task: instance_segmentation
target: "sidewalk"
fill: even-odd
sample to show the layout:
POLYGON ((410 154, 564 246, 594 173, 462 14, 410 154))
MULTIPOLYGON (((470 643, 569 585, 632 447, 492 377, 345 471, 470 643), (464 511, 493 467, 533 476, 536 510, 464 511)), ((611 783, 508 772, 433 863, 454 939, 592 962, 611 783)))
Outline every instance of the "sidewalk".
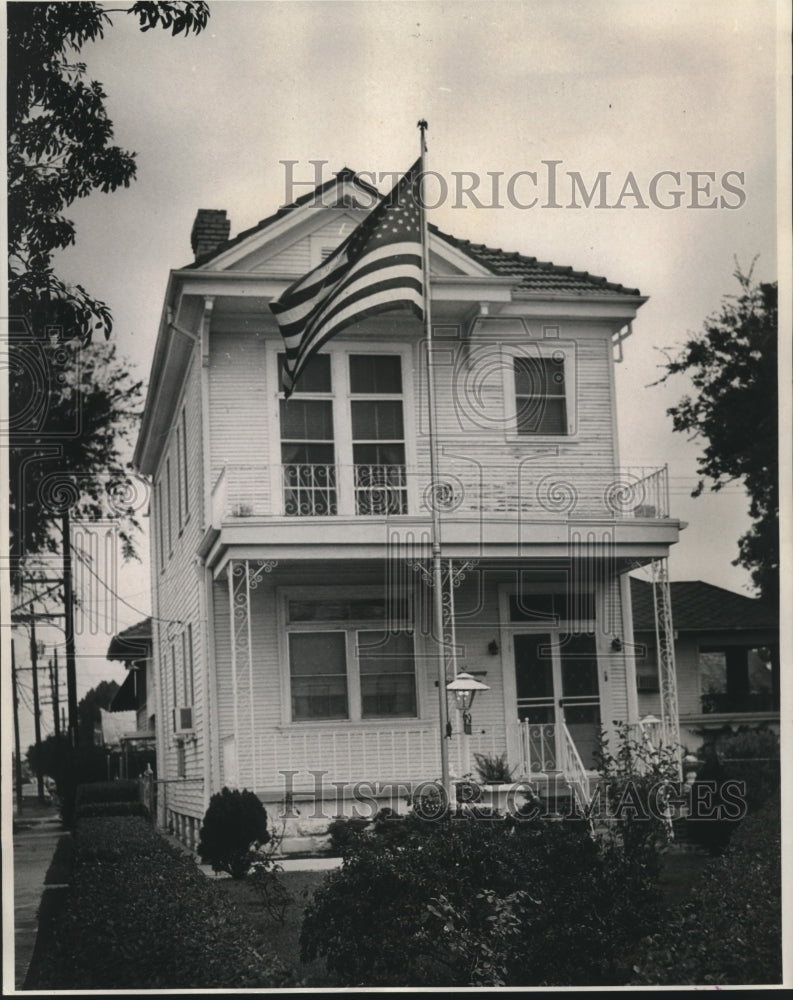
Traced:
POLYGON ((14 985, 17 990, 21 988, 33 953, 38 927, 38 909, 45 888, 44 881, 59 839, 66 832, 61 825, 57 808, 51 805, 42 805, 29 798, 24 804, 22 816, 14 812, 13 859, 14 887, 14 923, 15 941, 14 964, 14 985))

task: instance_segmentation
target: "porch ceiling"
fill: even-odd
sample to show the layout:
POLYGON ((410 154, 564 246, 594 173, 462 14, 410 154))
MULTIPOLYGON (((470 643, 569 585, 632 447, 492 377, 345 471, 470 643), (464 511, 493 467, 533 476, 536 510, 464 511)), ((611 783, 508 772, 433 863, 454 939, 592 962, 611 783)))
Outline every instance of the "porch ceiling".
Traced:
MULTIPOLYGON (((534 562, 568 564, 571 558, 609 560, 617 573, 668 555, 669 547, 678 540, 681 522, 670 520, 650 522, 546 522, 523 525, 515 520, 503 519, 496 521, 456 521, 443 524, 443 558, 495 561, 502 564, 534 562)), ((201 550, 216 577, 220 576, 229 559, 261 559, 298 564, 368 562, 382 564, 385 558, 426 559, 431 555, 427 520, 406 518, 387 522, 333 518, 323 520, 291 518, 259 520, 247 519, 244 524, 226 524, 206 538, 201 550)))

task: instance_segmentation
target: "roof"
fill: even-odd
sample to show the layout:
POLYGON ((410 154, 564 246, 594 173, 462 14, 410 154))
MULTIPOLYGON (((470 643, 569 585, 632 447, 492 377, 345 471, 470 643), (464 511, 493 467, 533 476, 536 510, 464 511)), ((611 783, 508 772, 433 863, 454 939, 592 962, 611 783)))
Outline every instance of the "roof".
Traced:
POLYGON ((584 294, 624 294, 632 296, 640 296, 639 290, 627 288, 620 284, 610 282, 604 277, 595 276, 585 271, 577 271, 570 267, 556 265, 551 262, 540 261, 535 257, 530 257, 481 244, 475 244, 442 232, 430 224, 429 229, 451 245, 461 250, 476 261, 497 275, 518 277, 516 288, 545 293, 584 294))
MULTIPOLYGON (((540 261, 536 258, 473 243, 443 232, 430 223, 429 228, 433 234, 467 255, 494 274, 500 276, 515 276, 518 280, 514 287, 525 291, 546 294, 610 295, 621 294, 632 297, 641 296, 638 289, 626 287, 585 271, 576 271, 571 267, 540 261)), ((382 194, 345 166, 332 180, 327 181, 270 216, 187 265, 184 270, 202 267, 215 257, 255 234, 264 230, 300 206, 315 200, 332 188, 346 182, 352 182, 361 188, 370 199, 373 195, 379 199, 382 194)))
POLYGON ((117 634, 111 639, 107 654, 107 659, 124 661, 131 660, 144 659, 150 655, 152 640, 152 621, 149 617, 117 634))
MULTIPOLYGON (((678 631, 727 631, 778 628, 778 613, 776 609, 760 601, 702 581, 677 581, 670 583, 673 628, 678 631)), ((652 583, 631 577, 631 587, 634 630, 638 632, 655 630, 652 583)))

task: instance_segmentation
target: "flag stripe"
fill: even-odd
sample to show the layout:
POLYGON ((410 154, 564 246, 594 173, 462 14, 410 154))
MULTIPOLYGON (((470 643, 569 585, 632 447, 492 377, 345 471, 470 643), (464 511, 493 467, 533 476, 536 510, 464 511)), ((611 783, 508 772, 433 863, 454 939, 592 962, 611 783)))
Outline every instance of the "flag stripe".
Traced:
POLYGON ((348 279, 337 289, 330 301, 323 299, 316 303, 311 313, 302 320, 282 327, 281 331, 285 341, 290 346, 304 334, 309 334, 316 324, 322 322, 340 305, 359 298, 368 289, 374 289, 383 282, 403 279, 407 287, 413 287, 415 281, 421 290, 421 259, 414 258, 411 262, 396 262, 385 267, 380 264, 374 264, 348 279))
POLYGON ((348 279, 370 265, 404 258, 421 263, 420 253, 417 252, 415 243, 398 243, 372 249, 354 264, 349 265, 335 280, 333 286, 321 281, 306 287, 296 296, 290 300, 288 309, 278 303, 273 303, 270 308, 276 313, 281 329, 302 319, 310 312, 315 299, 326 298, 340 287, 345 278, 348 279))
MULTIPOLYGON (((388 281, 379 282, 375 288, 362 289, 348 301, 335 304, 333 310, 319 322, 313 325, 311 329, 296 346, 287 347, 286 356, 291 359, 299 356, 302 351, 311 349, 317 337, 322 337, 331 328, 337 333, 361 319, 362 312, 372 306, 377 308, 378 313, 383 311, 382 303, 398 303, 400 299, 422 306, 423 302, 422 288, 420 280, 413 280, 412 287, 407 287, 404 278, 394 278, 388 281)), ((366 314, 372 315, 371 311, 366 314)))
POLYGON ((422 318, 424 282, 420 216, 414 188, 420 164, 418 160, 393 189, 331 255, 317 267, 291 284, 270 308, 275 316, 286 346, 286 362, 281 381, 287 399, 297 380, 312 356, 333 336, 349 326, 371 315, 407 308, 422 318))

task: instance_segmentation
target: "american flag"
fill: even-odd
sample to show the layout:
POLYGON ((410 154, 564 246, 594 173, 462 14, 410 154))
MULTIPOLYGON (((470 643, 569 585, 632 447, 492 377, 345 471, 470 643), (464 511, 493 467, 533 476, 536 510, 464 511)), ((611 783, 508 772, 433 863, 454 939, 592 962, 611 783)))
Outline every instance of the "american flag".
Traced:
POLYGON ((321 264, 287 288, 278 300, 270 304, 286 346, 286 359, 282 377, 282 386, 286 399, 291 394, 300 375, 312 356, 333 336, 352 324, 370 315, 407 307, 423 319, 423 278, 421 228, 418 194, 421 160, 417 161, 393 189, 335 251, 321 264))

